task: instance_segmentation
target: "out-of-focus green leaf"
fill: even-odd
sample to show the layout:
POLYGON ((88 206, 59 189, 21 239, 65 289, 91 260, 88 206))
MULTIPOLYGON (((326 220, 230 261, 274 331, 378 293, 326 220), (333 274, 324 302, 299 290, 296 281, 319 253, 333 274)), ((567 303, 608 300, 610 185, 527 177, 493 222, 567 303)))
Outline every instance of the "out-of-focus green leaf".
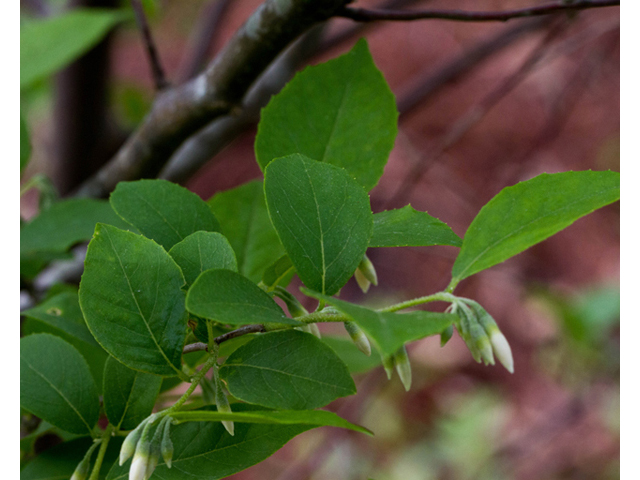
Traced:
POLYGON ((59 70, 83 54, 96 44, 118 23, 130 17, 129 13, 121 11, 93 8, 95 9, 76 9, 58 16, 41 20, 33 20, 21 26, 20 37, 20 89, 25 88, 34 82, 59 70))
POLYGON ((20 117, 20 172, 24 169, 28 163, 31 155, 31 144, 29 132, 26 121, 22 115, 20 117))

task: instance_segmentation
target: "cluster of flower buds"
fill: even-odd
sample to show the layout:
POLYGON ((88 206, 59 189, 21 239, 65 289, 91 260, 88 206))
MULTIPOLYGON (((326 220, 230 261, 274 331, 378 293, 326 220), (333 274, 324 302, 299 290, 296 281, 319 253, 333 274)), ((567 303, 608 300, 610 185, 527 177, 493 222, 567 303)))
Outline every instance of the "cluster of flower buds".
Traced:
POLYGON ((459 320, 455 325, 467 345, 473 357, 479 363, 495 365, 494 355, 511 374, 515 370, 510 346, 491 315, 478 303, 469 299, 458 299, 452 306, 451 312, 458 315, 459 320))
POLYGON ((355 272, 355 279, 363 293, 367 293, 372 283, 376 287, 378 284, 377 274, 373 265, 369 258, 365 254, 362 259, 355 272))
POLYGON ((397 372, 402 383, 406 391, 409 391, 412 383, 412 372, 407 350, 404 344, 396 353, 390 356, 383 356, 382 363, 389 380, 392 377, 394 368, 397 372))
POLYGON ((77 466, 70 480, 85 480, 89 474, 90 471, 91 459, 93 452, 96 448, 102 441, 102 439, 96 439, 89 449, 88 449, 80 463, 77 466))
POLYGON ((158 418, 158 414, 152 414, 127 436, 121 448, 119 460, 121 466, 133 455, 133 459, 129 471, 129 480, 148 480, 157 466, 160 455, 162 455, 164 461, 168 468, 171 468, 174 448, 170 436, 170 428, 173 419, 169 416, 164 416, 156 426, 153 436, 151 434, 154 424, 158 418))

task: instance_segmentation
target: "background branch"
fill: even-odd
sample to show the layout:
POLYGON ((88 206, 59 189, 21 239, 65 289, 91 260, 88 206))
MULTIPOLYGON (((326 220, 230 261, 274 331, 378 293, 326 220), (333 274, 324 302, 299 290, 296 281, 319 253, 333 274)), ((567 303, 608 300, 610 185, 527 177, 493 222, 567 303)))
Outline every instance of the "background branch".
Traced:
POLYGON ((137 24, 142 34, 151 70, 154 83, 156 90, 160 91, 169 85, 166 79, 153 38, 151 34, 144 10, 143 6, 140 0, 130 0, 134 11, 137 24))
POLYGON ((491 21, 506 21, 511 19, 553 14, 564 11, 571 11, 614 6, 619 6, 619 0, 577 0, 572 2, 560 1, 532 7, 503 11, 430 10, 410 11, 379 10, 346 7, 339 11, 336 16, 347 18, 357 21, 363 22, 387 20, 394 21, 407 21, 429 19, 476 22, 491 21))

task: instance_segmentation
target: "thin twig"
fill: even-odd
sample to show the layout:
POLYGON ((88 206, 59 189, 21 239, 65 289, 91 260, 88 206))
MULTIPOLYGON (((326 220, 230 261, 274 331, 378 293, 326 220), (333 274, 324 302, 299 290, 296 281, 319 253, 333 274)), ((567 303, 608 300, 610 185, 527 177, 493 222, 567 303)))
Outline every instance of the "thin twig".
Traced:
POLYGON ((336 16, 347 18, 357 21, 363 22, 387 20, 394 21, 407 21, 429 19, 475 22, 494 21, 506 21, 511 19, 547 15, 565 11, 571 12, 578 10, 616 6, 620 5, 620 0, 577 0, 573 2, 561 1, 520 9, 501 11, 475 11, 453 10, 424 10, 416 11, 382 10, 346 7, 339 11, 336 16))
POLYGON ((169 86, 165 76, 153 38, 150 31, 141 0, 130 0, 135 13, 136 21, 143 37, 149 61, 156 90, 159 91, 164 89, 169 86))
MULTIPOLYGON (((253 333, 261 333, 266 331, 264 325, 258 324, 247 325, 221 335, 215 338, 214 341, 219 344, 237 337, 253 333)), ((199 351, 207 351, 207 343, 198 342, 197 343, 189 344, 184 347, 183 353, 187 353, 199 351)))
POLYGON ((205 5, 199 15, 199 21, 194 30, 194 34, 190 42, 191 46, 184 57, 179 70, 178 78, 182 81, 188 80, 196 76, 203 68, 211 51, 211 47, 214 39, 219 30, 220 25, 231 3, 230 0, 213 0, 205 5))

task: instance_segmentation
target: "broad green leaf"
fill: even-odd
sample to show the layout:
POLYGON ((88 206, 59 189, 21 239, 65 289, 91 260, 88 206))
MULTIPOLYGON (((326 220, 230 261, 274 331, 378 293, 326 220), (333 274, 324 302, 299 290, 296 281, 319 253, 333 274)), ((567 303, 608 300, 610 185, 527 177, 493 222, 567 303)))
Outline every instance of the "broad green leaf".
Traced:
MULTIPOLYGON (((152 478, 167 480, 184 480, 188 478, 203 480, 218 480, 234 474, 260 462, 269 457, 295 436, 314 427, 309 425, 290 425, 238 423, 235 427, 235 436, 229 435, 220 422, 189 422, 171 427, 171 437, 174 447, 174 453, 171 470, 166 466, 161 458, 152 478)), ((107 476, 107 480, 126 480, 129 475, 130 460, 122 466, 115 463, 107 476)), ((252 411, 252 407, 248 405, 234 404, 233 408, 235 412, 252 411)))
POLYGON ((24 169, 28 163, 30 159, 32 149, 31 144, 28 126, 23 116, 20 114, 20 172, 24 169))
POLYGON ((120 228, 128 228, 128 225, 117 216, 107 201, 82 198, 61 201, 54 204, 47 210, 43 212, 21 228, 20 235, 20 248, 21 256, 26 256, 35 252, 63 252, 76 243, 90 239, 98 222, 116 226, 120 228))
POLYGON ((233 271, 221 269, 214 269, 203 272, 192 285, 187 294, 186 304, 188 311, 195 315, 219 322, 224 324, 235 325, 273 323, 281 323, 295 325, 299 325, 300 323, 286 316, 282 310, 268 294, 248 279, 233 271))
POLYGON ((34 334, 20 339, 20 403, 22 407, 59 428, 74 433, 82 434, 91 432, 99 417, 99 402, 97 389, 86 362, 77 350, 59 337, 47 334, 34 334))
POLYGON ((355 385, 345 365, 328 346, 324 344, 313 335, 294 330, 264 333, 231 354, 220 369, 220 373, 227 383, 228 389, 233 396, 246 402, 272 408, 301 410, 321 407, 338 398, 356 393, 355 385))
POLYGON ((359 350, 351 339, 347 337, 328 336, 323 334, 321 340, 334 350, 338 356, 347 366, 351 374, 363 373, 381 365, 382 361, 379 354, 376 350, 372 350, 370 356, 365 355, 362 351, 359 350))
POLYGON ((105 365, 103 395, 103 401, 106 415, 110 423, 122 430, 130 430, 134 428, 151 413, 162 382, 162 377, 132 370, 110 356, 105 365))
POLYGON ((353 322, 360 326, 370 339, 376 344, 383 355, 392 355, 406 343, 432 335, 439 334, 457 318, 454 314, 437 313, 425 311, 416 311, 405 313, 380 312, 324 295, 302 288, 303 293, 319 300, 323 300, 351 318, 353 322))
POLYGON ((259 282, 265 269, 277 258, 283 254, 284 250, 270 221, 265 202, 262 181, 257 180, 217 194, 208 201, 210 207, 220 222, 223 234, 227 237, 236 254, 239 273, 255 282, 259 282))
POLYGON ((289 284, 295 273, 295 269, 289 257, 285 254, 269 266, 264 272, 261 282, 267 289, 267 291, 271 291, 277 286, 285 287, 289 284))
POLYGON ((344 428, 368 434, 372 434, 368 429, 351 423, 345 420, 332 412, 321 410, 311 410, 265 411, 237 412, 227 413, 215 411, 197 410, 198 411, 177 412, 176 414, 172 414, 172 418, 179 423, 199 421, 208 422, 227 420, 242 423, 278 424, 324 426, 330 426, 344 428))
POLYGON ((165 250, 152 240, 108 225, 98 224, 93 238, 88 247, 79 293, 80 305, 90 331, 106 351, 123 363, 133 369, 164 376, 174 375, 181 371, 181 358, 187 327, 187 317, 184 307, 185 292, 181 289, 185 282, 181 270, 165 250))
POLYGON ((237 265, 235 255, 233 250, 227 239, 221 233, 199 231, 190 235, 183 240, 172 247, 169 253, 181 269, 185 278, 188 288, 193 283, 200 274, 206 270, 213 269, 225 269, 232 270, 237 272, 237 265))
POLYGON ((79 305, 77 292, 63 292, 52 297, 35 307, 20 313, 27 318, 22 327, 23 335, 38 333, 49 333, 59 336, 77 349, 83 356, 87 362, 97 385, 101 387, 105 361, 108 355, 96 341, 87 327, 79 305))
POLYGON ((207 205, 199 196, 183 187, 165 180, 157 179, 153 180, 140 180, 132 182, 120 182, 110 196, 111 205, 118 215, 135 227, 145 236, 154 240, 168 250, 191 234, 200 231, 220 231, 220 226, 216 218, 207 205))
POLYGON ((461 246, 462 241, 451 229, 448 225, 424 212, 417 211, 410 204, 400 209, 387 211, 374 214, 374 223, 373 234, 369 243, 370 247, 430 246, 435 245, 444 245, 461 246))
MULTIPOLYGON (((71 476, 93 442, 90 437, 82 437, 52 447, 39 454, 36 458, 29 462, 20 472, 20 480, 68 480, 71 476)), ((100 471, 99 479, 104 480, 112 464, 118 457, 123 440, 121 437, 112 437, 109 442, 100 471)))
POLYGON ((326 163, 317 162, 300 155, 292 155, 272 161, 265 171, 265 192, 269 213, 273 224, 300 278, 308 288, 330 295, 337 293, 353 274, 366 251, 373 228, 373 216, 371 212, 367 193, 345 170, 326 163))
POLYGON ((551 236, 570 225, 579 218, 601 207, 619 200, 620 190, 620 173, 611 171, 583 171, 551 174, 542 174, 532 179, 504 189, 484 206, 472 222, 464 237, 463 245, 455 262, 452 274, 455 282, 502 262, 551 236))
POLYGON ((21 26, 20 33, 20 89, 26 87, 34 82, 54 73, 82 55, 99 42, 116 24, 129 17, 128 13, 121 11, 101 9, 76 9, 70 12, 51 18, 31 21, 21 26))
POLYGON ((276 95, 262 111, 255 144, 256 158, 263 171, 273 159, 296 153, 300 153, 316 160, 329 163, 344 168, 368 191, 376 185, 382 174, 397 133, 398 114, 394 96, 381 73, 375 66, 365 40, 360 40, 349 53, 320 65, 309 67, 299 73, 276 95))
POLYGON ((49 262, 56 260, 69 260, 73 258, 73 254, 71 252, 33 251, 26 254, 20 254, 20 275, 21 279, 32 280, 41 271, 46 267, 49 262))

